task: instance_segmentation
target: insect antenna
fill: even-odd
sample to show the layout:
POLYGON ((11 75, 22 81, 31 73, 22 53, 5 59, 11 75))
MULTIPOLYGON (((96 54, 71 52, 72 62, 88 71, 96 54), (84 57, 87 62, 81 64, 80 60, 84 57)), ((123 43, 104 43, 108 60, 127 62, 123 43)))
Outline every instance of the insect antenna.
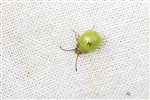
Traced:
POLYGON ((64 51, 74 51, 76 49, 65 49, 60 46, 60 49, 64 51))
POLYGON ((77 63, 79 56, 79 54, 77 54, 75 65, 75 69, 77 73, 77 63))
POLYGON ((71 30, 75 33, 75 37, 76 41, 78 41, 79 35, 75 30, 71 30))

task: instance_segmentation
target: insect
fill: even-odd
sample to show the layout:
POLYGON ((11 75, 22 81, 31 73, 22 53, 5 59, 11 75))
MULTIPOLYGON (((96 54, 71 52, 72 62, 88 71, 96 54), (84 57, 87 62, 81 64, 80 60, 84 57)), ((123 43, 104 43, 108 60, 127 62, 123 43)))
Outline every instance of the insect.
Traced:
POLYGON ((65 49, 60 46, 60 50, 61 49, 64 51, 74 51, 77 55, 75 63, 75 69, 77 72, 77 64, 78 58, 80 54, 84 54, 87 53, 92 52, 99 48, 99 47, 102 43, 102 39, 103 40, 101 36, 100 37, 99 33, 94 30, 94 26, 92 29, 86 31, 80 35, 75 31, 73 29, 74 34, 75 32, 76 47, 73 49, 65 49))

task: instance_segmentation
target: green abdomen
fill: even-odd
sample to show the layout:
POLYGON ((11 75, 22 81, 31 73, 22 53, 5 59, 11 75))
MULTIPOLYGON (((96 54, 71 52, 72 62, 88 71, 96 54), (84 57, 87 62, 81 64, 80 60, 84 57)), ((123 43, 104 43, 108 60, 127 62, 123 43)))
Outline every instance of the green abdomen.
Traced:
POLYGON ((80 52, 85 53, 95 51, 100 45, 102 41, 102 40, 101 36, 95 31, 88 31, 84 33, 82 33, 84 34, 79 37, 79 48, 80 52))

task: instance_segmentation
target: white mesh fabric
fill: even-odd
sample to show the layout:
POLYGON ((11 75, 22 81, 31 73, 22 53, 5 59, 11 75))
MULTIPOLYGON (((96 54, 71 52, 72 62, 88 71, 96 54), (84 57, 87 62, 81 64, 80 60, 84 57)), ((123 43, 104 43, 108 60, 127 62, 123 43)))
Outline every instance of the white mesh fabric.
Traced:
POLYGON ((147 13, 148 5, 145 3, 119 3, 115 2, 105 3, 102 2, 92 3, 85 2, 81 3, 67 3, 37 2, 19 3, 4 3, 3 6, 2 26, 3 40, 3 69, 2 90, 3 98, 7 99, 18 98, 105 98, 109 98, 113 99, 116 98, 120 99, 131 98, 144 99, 148 98, 148 26, 148 11, 147 13), (94 24, 97 32, 98 31, 106 41, 100 50, 84 55, 80 55, 78 63, 78 72, 75 71, 75 59, 76 55, 72 52, 65 52, 59 49, 60 45, 66 48, 75 48, 75 43, 73 29, 81 33, 91 28, 94 24))

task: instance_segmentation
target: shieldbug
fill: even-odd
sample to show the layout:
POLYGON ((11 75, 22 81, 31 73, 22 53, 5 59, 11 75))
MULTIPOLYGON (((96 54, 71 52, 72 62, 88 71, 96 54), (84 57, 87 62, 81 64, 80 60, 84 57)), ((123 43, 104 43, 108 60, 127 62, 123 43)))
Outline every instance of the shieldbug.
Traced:
POLYGON ((103 40, 99 33, 96 31, 95 30, 94 26, 93 28, 84 32, 80 35, 75 31, 73 29, 73 31, 75 34, 76 43, 76 47, 73 49, 65 49, 60 46, 60 49, 64 51, 74 51, 77 55, 75 63, 75 69, 77 72, 77 63, 79 55, 82 54, 92 52, 96 50, 96 49, 100 49, 99 48, 102 43, 102 39, 103 40))

